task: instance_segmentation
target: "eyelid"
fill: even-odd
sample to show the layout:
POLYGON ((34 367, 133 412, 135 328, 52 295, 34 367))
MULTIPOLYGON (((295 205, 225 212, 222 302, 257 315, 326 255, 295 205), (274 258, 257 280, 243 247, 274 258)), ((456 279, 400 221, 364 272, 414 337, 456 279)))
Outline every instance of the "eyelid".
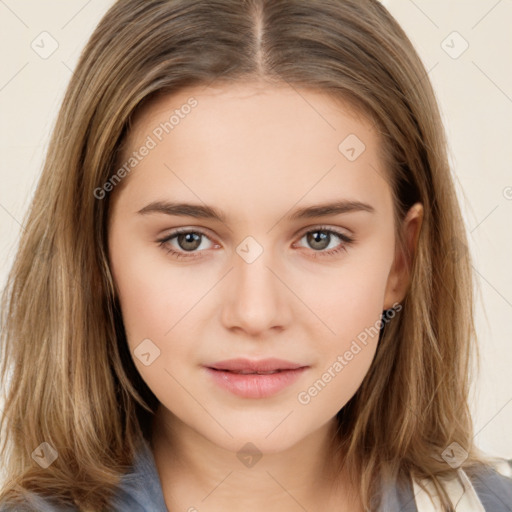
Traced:
POLYGON ((195 233, 202 235, 207 238, 213 242, 215 238, 210 232, 210 231, 206 229, 193 226, 189 226, 185 227, 180 227, 168 230, 167 231, 169 232, 156 240, 160 242, 169 240, 180 234, 195 233))
POLYGON ((343 237, 351 238, 352 234, 349 229, 319 224, 314 224, 299 231, 297 236, 302 237, 306 234, 310 232, 321 231, 325 231, 330 232, 343 237))
MULTIPOLYGON (((173 239, 179 235, 184 234, 193 233, 198 234, 206 238, 214 245, 221 245, 215 241, 211 235, 202 228, 197 228, 193 226, 187 227, 181 227, 173 229, 170 233, 155 240, 162 246, 168 243, 173 239)), ((188 253, 185 251, 175 251, 183 254, 192 256, 193 254, 197 254, 205 251, 197 251, 188 253)))
MULTIPOLYGON (((213 243, 212 237, 205 229, 192 226, 182 227, 173 229, 170 233, 157 239, 157 242, 165 242, 180 234, 191 233, 195 233, 200 234, 211 240, 213 243)), ((341 231, 342 228, 333 227, 325 225, 312 225, 301 229, 294 237, 302 238, 306 233, 317 231, 327 231, 343 237, 351 238, 352 235, 341 231)))
MULTIPOLYGON (((310 248, 308 251, 313 258, 329 257, 342 251, 346 251, 348 247, 352 245, 355 241, 355 237, 351 234, 342 233, 341 228, 336 228, 323 225, 314 225, 306 228, 298 236, 298 240, 294 244, 294 246, 299 243, 301 239, 309 233, 312 233, 320 231, 328 233, 338 238, 340 242, 335 248, 316 251, 310 248)), ((303 246, 298 246, 302 249, 308 249, 303 246)))
MULTIPOLYGON (((292 245, 295 246, 306 234, 317 231, 323 231, 333 234, 338 237, 341 241, 337 249, 317 251, 310 249, 314 256, 327 255, 332 252, 336 252, 354 242, 354 236, 343 233, 340 228, 323 225, 311 225, 302 229, 295 237, 298 240, 292 245)), ((214 241, 210 235, 202 228, 197 228, 192 225, 187 227, 174 228, 171 233, 157 240, 160 246, 165 247, 172 239, 181 234, 194 233, 205 237, 214 245, 221 245, 214 241)), ((168 253, 173 253, 175 256, 185 258, 193 258, 202 257, 199 255, 207 250, 189 252, 180 250, 166 248, 168 253)))

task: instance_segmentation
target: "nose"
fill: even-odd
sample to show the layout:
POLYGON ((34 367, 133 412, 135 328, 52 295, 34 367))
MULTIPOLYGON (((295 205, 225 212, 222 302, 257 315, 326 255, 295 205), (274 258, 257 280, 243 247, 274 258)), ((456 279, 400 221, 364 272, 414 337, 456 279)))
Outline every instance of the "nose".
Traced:
POLYGON ((234 267, 227 277, 228 283, 225 289, 225 297, 223 301, 222 322, 227 329, 242 331, 251 336, 263 335, 268 330, 282 330, 288 326, 291 318, 290 293, 277 276, 279 273, 265 250, 255 261, 248 263, 237 254, 233 254, 233 263, 234 267))

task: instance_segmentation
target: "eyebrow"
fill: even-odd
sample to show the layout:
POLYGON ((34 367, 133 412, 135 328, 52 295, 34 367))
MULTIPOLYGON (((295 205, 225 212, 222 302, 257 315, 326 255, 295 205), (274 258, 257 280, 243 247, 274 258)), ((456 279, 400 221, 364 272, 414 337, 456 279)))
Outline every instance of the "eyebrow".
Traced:
MULTIPOLYGON (((154 213, 158 213, 175 216, 184 216, 198 218, 216 220, 226 224, 227 217, 224 213, 217 209, 208 205, 204 205, 163 201, 153 201, 141 209, 136 213, 144 215, 154 213)), ((335 215, 363 211, 371 213, 375 213, 374 207, 361 201, 351 200, 340 200, 335 202, 320 204, 297 209, 292 214, 287 216, 289 220, 296 220, 330 216, 335 215)))

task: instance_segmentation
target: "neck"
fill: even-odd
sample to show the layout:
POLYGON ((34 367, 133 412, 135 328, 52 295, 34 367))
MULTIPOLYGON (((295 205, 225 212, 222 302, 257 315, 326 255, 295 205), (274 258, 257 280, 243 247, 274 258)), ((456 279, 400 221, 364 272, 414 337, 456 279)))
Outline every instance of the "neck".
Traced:
POLYGON ((360 510, 354 505, 358 502, 350 492, 343 474, 336 470, 339 465, 334 458, 332 443, 336 428, 335 419, 289 449, 275 453, 265 453, 259 458, 244 457, 211 442, 160 406, 153 421, 152 447, 168 510, 212 511, 231 510, 236 502, 236 508, 251 512, 255 511, 280 512, 304 509, 313 510, 334 505, 340 510, 360 510))

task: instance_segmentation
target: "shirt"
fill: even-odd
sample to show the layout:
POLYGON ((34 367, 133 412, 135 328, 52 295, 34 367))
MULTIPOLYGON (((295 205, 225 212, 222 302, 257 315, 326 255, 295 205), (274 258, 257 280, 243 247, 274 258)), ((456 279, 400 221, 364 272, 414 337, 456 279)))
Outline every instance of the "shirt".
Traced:
MULTIPOLYGON (((154 458, 149 444, 146 440, 141 450, 136 455, 133 466, 131 471, 123 476, 113 501, 112 512, 169 512, 166 506, 159 477, 154 458)), ((485 467, 471 481, 486 512, 512 512, 512 479, 502 475, 493 469, 485 467)), ((390 485, 383 489, 381 506, 378 512, 418 512, 414 496, 412 481, 403 481, 399 484, 390 485)), ((15 506, 10 508, 4 505, 0 508, 0 512, 25 512, 37 510, 39 512, 76 512, 75 508, 67 508, 53 504, 49 499, 33 495, 26 507, 15 506)), ((194 510, 194 503, 189 509, 194 510)), ((200 510, 199 504, 195 507, 200 510)))

